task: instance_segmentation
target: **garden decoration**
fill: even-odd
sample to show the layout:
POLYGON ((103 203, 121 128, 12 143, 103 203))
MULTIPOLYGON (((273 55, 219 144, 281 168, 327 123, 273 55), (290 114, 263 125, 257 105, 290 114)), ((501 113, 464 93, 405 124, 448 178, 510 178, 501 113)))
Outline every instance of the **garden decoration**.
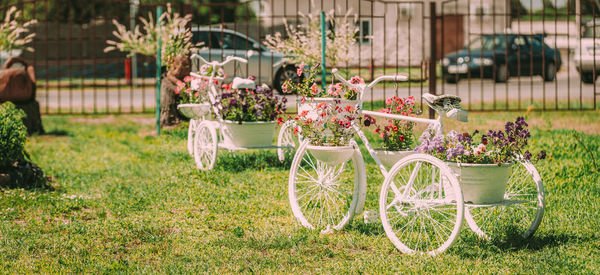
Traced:
MULTIPOLYGON (((365 118, 365 125, 375 127, 374 132, 383 142, 382 148, 373 150, 386 168, 390 168, 399 160, 404 157, 413 153, 414 139, 413 128, 416 122, 391 119, 384 119, 377 122, 373 117, 367 115, 365 118)), ((414 117, 418 113, 415 109, 415 99, 412 95, 407 98, 401 98, 395 96, 385 99, 385 107, 379 111, 388 114, 395 114, 414 117)))
MULTIPOLYGON (((356 118, 356 111, 362 107, 358 98, 358 87, 350 87, 341 82, 329 84, 326 89, 321 89, 317 83, 319 64, 308 66, 302 64, 297 67, 297 74, 304 77, 300 82, 286 81, 282 86, 283 93, 295 93, 300 97, 297 101, 297 108, 299 116, 294 119, 290 119, 282 125, 281 136, 278 140, 285 143, 277 144, 282 148, 278 149, 278 153, 280 160, 284 159, 286 155, 294 153, 289 148, 296 148, 302 136, 295 136, 296 132, 305 130, 304 128, 312 129, 306 134, 315 137, 326 137, 329 135, 322 135, 332 132, 338 134, 343 133, 336 128, 343 126, 341 124, 321 123, 327 118, 332 119, 335 117, 339 118, 338 123, 348 119, 352 120, 356 118), (299 118, 304 122, 298 128, 295 122, 299 118), (320 128, 327 127, 329 124, 330 128, 325 128, 320 131, 315 132, 315 127, 320 128), (348 118, 344 117, 348 114, 348 118)), ((353 85, 360 85, 364 86, 364 80, 358 76, 355 76, 350 79, 349 83, 353 85)), ((329 144, 331 141, 321 141, 314 145, 325 143, 329 144)), ((338 143, 335 138, 333 143, 338 143)), ((349 123, 345 127, 349 128, 349 123)), ((351 130, 349 134, 353 134, 351 130)))
MULTIPOLYGON (((204 170, 213 170, 219 147, 230 151, 250 149, 276 149, 280 146, 273 146, 272 141, 278 115, 285 111, 285 98, 274 96, 271 90, 265 85, 257 87, 253 80, 246 80, 238 78, 234 79, 234 83, 228 84, 223 84, 224 75, 220 73, 223 66, 234 61, 246 63, 245 59, 229 55, 223 62, 214 61, 210 62, 205 60, 199 55, 194 54, 191 59, 198 59, 205 65, 199 74, 193 73, 189 79, 190 91, 193 95, 192 100, 206 100, 210 104, 210 109, 216 120, 207 120, 205 115, 192 119, 188 136, 188 149, 193 156, 198 168, 204 170), (196 99, 196 92, 192 92, 194 88, 198 88, 198 99, 196 99), (222 92, 216 89, 221 83, 222 92), (193 142, 191 146, 189 142, 193 137, 193 142)), ((180 84, 179 94, 187 92, 184 78, 184 84, 180 84)))
MULTIPOLYGON (((384 179, 379 198, 379 216, 387 236, 402 253, 420 253, 434 255, 441 253, 451 246, 459 234, 464 218, 471 229, 483 238, 491 238, 502 234, 508 229, 517 231, 524 238, 530 237, 536 230, 541 222, 545 206, 542 179, 525 151, 521 154, 523 148, 507 152, 514 163, 510 168, 502 200, 488 203, 465 202, 463 197, 466 187, 461 186, 463 175, 457 177, 447 163, 448 157, 441 159, 429 154, 415 153, 402 158, 388 170, 382 163, 355 119, 351 123, 351 128, 364 144, 367 150, 379 167, 384 179)), ((292 212, 300 224, 308 228, 319 230, 323 233, 339 230, 351 222, 354 216, 363 212, 366 196, 366 171, 362 155, 356 142, 349 141, 354 151, 349 159, 341 163, 329 163, 321 160, 309 150, 310 140, 304 139, 295 154, 290 170, 288 191, 292 212)), ((460 109, 460 98, 448 95, 437 96, 424 94, 423 101, 439 115, 436 119, 428 119, 399 114, 359 110, 359 114, 380 118, 430 124, 429 129, 437 135, 442 135, 442 116, 463 120, 466 113, 460 109)), ((381 76, 368 85, 350 83, 333 70, 333 75, 349 87, 357 88, 359 102, 366 91, 381 81, 406 81, 406 76, 381 76)), ((514 125, 506 132, 517 131, 518 135, 524 133, 514 125)), ((496 133, 491 136, 501 136, 496 133)))

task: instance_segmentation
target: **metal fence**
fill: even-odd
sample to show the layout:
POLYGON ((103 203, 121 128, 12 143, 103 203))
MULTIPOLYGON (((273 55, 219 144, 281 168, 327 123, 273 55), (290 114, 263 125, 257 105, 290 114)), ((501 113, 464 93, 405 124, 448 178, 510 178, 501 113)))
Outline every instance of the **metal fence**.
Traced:
MULTIPOLYGON (((240 75, 254 75, 261 82, 276 86, 285 75, 286 65, 278 64, 279 56, 253 43, 261 43, 268 34, 284 33, 284 21, 293 25, 303 20, 301 15, 334 9, 336 17, 342 17, 349 9, 356 15, 358 31, 356 44, 352 52, 356 59, 341 66, 348 75, 360 75, 368 81, 385 74, 408 74, 409 82, 400 84, 386 83, 377 86, 366 95, 366 108, 376 108, 377 102, 393 95, 418 97, 424 92, 449 93, 461 96, 466 109, 483 111, 536 109, 553 110, 581 110, 596 109, 599 93, 595 80, 597 68, 595 55, 600 53, 600 44, 594 43, 597 8, 594 1, 557 1, 563 5, 549 6, 548 1, 483 0, 408 1, 346 0, 310 1, 300 0, 257 0, 240 3, 193 3, 189 5, 173 5, 175 11, 194 14, 191 26, 197 40, 205 31, 210 38, 200 51, 212 60, 233 54, 249 58, 249 64, 229 69, 240 75), (491 40, 491 46, 486 46, 477 40, 491 40), (578 69, 579 63, 585 68, 582 74, 578 69), (583 28, 584 38, 579 38, 583 28)), ((25 19, 38 19, 33 30, 37 35, 32 45, 36 52, 22 54, 35 65, 38 82, 37 98, 44 113, 133 113, 150 111, 155 105, 155 76, 154 57, 138 57, 134 63, 122 53, 103 51, 106 39, 113 39, 113 18, 122 23, 131 22, 129 0, 111 0, 88 6, 74 6, 75 1, 29 0, 16 4, 19 9, 25 11, 25 19)), ((155 12, 156 5, 141 4, 135 17, 155 12)), ((1 16, 9 7, 0 7, 1 16)))

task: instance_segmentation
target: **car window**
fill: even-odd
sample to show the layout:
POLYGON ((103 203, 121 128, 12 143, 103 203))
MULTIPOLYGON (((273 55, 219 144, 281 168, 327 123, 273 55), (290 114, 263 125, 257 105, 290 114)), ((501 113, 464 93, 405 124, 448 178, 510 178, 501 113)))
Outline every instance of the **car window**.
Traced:
POLYGON ((531 44, 534 50, 535 49, 541 49, 542 47, 542 45, 540 41, 535 37, 528 37, 528 40, 531 44))
POLYGON ((506 45, 504 36, 482 36, 475 38, 470 44, 469 42, 468 48, 472 51, 478 51, 485 50, 483 51, 492 50, 500 50, 504 49, 506 45))
POLYGON ((192 41, 194 44, 201 43, 203 44, 199 46, 202 48, 209 48, 218 49, 220 48, 220 44, 219 44, 217 39, 216 38, 216 34, 218 34, 214 32, 202 31, 195 31, 197 32, 193 32, 192 41))
POLYGON ((594 38, 594 35, 596 38, 600 38, 600 25, 596 25, 595 27, 593 26, 586 26, 583 32, 582 37, 585 38, 594 38))
POLYGON ((514 42, 513 42, 520 50, 529 49, 528 43, 527 42, 525 38, 526 37, 521 36, 517 36, 514 40, 514 42))
POLYGON ((246 39, 237 35, 230 33, 222 32, 224 33, 220 33, 220 38, 217 34, 217 39, 222 42, 220 43, 224 49, 245 50, 252 47, 252 44, 246 39))

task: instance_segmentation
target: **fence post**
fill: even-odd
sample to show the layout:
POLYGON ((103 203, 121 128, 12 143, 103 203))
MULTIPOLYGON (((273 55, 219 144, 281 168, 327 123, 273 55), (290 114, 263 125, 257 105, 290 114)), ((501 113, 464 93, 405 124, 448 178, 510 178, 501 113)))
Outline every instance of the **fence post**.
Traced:
MULTIPOLYGON (((158 43, 156 59, 156 122, 157 136, 161 135, 160 134, 160 103, 161 81, 161 53, 162 43, 160 35, 158 37, 158 43)), ((160 21, 159 19, 162 15, 162 7, 157 7, 156 15, 157 21, 157 25, 160 29, 160 21)))
POLYGON ((325 15, 324 11, 321 11, 320 15, 321 27, 321 38, 322 58, 322 65, 321 63, 322 71, 322 80, 321 82, 323 91, 327 90, 326 89, 326 43, 325 34, 326 30, 325 21, 325 15))
MULTIPOLYGON (((430 48, 429 71, 429 93, 436 95, 437 74, 436 61, 437 48, 436 46, 437 42, 437 38, 436 11, 436 2, 431 0, 430 5, 430 48)), ((431 108, 429 108, 429 116, 432 120, 435 116, 435 111, 431 108)))

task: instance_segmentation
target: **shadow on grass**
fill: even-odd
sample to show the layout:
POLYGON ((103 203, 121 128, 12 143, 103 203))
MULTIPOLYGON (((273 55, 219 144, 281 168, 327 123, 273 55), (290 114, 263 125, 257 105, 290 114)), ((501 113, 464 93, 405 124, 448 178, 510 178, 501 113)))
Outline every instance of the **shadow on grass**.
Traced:
POLYGON ((292 161, 291 157, 286 158, 283 163, 279 159, 276 151, 272 150, 266 151, 248 151, 244 152, 240 151, 234 152, 225 152, 219 151, 217 155, 217 161, 214 167, 230 172, 242 172, 246 170, 251 170, 271 168, 282 169, 289 169, 292 161))
POLYGON ((385 232, 383 228, 383 227, 380 222, 374 223, 365 223, 362 221, 363 217, 362 215, 354 216, 354 220, 352 224, 344 229, 345 230, 351 232, 355 232, 362 235, 367 236, 378 236, 386 233, 385 232))
POLYGON ((56 189, 51 183, 53 178, 45 176, 43 172, 38 166, 31 162, 27 161, 21 161, 12 166, 0 168, 0 188, 13 188, 36 189, 40 189, 52 191, 56 189))
POLYGON ((470 247, 474 249, 463 249, 455 250, 455 254, 468 259, 478 259, 490 257, 496 252, 519 251, 538 251, 547 248, 556 247, 565 244, 570 244, 581 243, 590 241, 590 238, 588 238, 562 233, 551 233, 544 235, 534 235, 526 239, 514 231, 510 231, 503 238, 496 238, 489 241, 481 239, 474 234, 469 234, 468 236, 462 235, 460 243, 462 243, 463 248, 470 247))
POLYGON ((70 136, 73 134, 65 130, 54 129, 52 130, 47 132, 43 135, 50 136, 70 136))

